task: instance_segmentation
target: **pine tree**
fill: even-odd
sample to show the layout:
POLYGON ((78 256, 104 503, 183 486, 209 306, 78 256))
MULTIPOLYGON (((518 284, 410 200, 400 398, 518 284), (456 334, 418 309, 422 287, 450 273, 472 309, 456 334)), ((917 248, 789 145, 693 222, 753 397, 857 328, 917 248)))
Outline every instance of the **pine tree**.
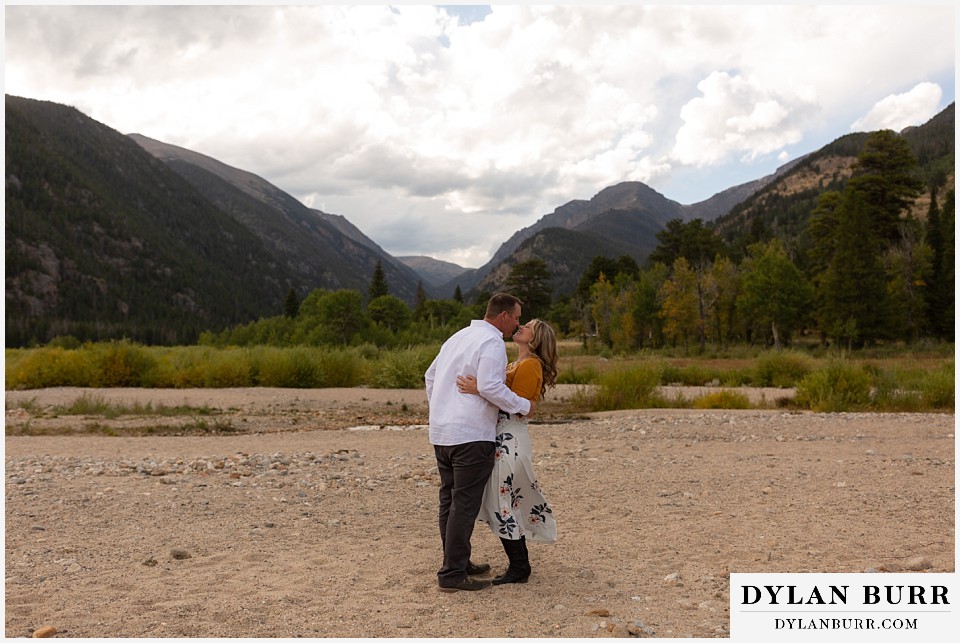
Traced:
POLYGON ((722 240, 712 229, 705 227, 701 219, 695 219, 685 223, 678 218, 668 222, 663 230, 656 234, 659 244, 649 256, 648 261, 651 264, 659 262, 671 267, 678 258, 683 257, 696 269, 701 271, 719 255, 726 255, 726 250, 722 240))
POLYGON ((950 190, 946 196, 941 215, 944 251, 943 256, 943 280, 942 291, 944 295, 944 311, 940 326, 944 337, 951 342, 955 340, 955 190, 950 190))
POLYGON ((390 295, 384 295, 368 303, 367 314, 374 323, 393 332, 397 332, 409 326, 412 315, 407 305, 397 297, 390 295))
POLYGON ((870 222, 878 240, 894 244, 898 239, 900 217, 916 199, 922 188, 922 184, 912 173, 917 163, 906 140, 890 130, 882 130, 869 135, 857 160, 856 175, 848 181, 845 190, 856 189, 862 196, 868 208, 870 222))
POLYGON ((413 313, 414 319, 422 319, 427 301, 427 296, 422 281, 418 281, 415 297, 415 303, 413 313))
POLYGON ((454 293, 453 298, 457 303, 463 304, 464 300, 460 286, 458 284, 455 289, 454 293))
POLYGON ((930 329, 929 312, 930 293, 928 288, 933 271, 934 253, 928 244, 923 241, 918 221, 904 221, 901 225, 900 241, 888 251, 885 257, 888 276, 887 290, 890 307, 890 329, 893 336, 909 340, 917 340, 930 329))
POLYGON ((295 290, 292 286, 288 292, 285 302, 284 308, 286 317, 293 319, 298 316, 300 303, 295 290))
POLYGON ((836 239, 836 232, 838 225, 838 212, 843 202, 842 192, 828 191, 820 195, 812 212, 807 225, 808 234, 812 243, 808 251, 808 265, 814 275, 824 272, 831 263, 835 251, 836 239))
POLYGON ((601 276, 610 281, 614 279, 618 272, 617 262, 607 257, 598 255, 594 257, 588 267, 582 275, 575 293, 580 298, 585 301, 589 299, 591 287, 599 280, 601 276))
POLYGON ((381 260, 377 260, 368 291, 368 301, 371 301, 379 297, 390 294, 385 274, 383 269, 381 260))
POLYGON ((816 291, 817 309, 821 330, 838 341, 844 342, 850 347, 874 341, 884 336, 887 310, 886 289, 883 268, 879 261, 881 244, 876 239, 869 216, 869 204, 860 191, 847 188, 844 193, 843 203, 838 211, 835 250, 829 266, 818 282, 816 291))
POLYGON ((543 315, 549 307, 552 299, 550 280, 551 276, 546 262, 540 259, 532 259, 514 265, 505 283, 504 290, 519 298, 523 303, 522 309, 524 319, 531 319, 543 315))
POLYGON ((941 214, 937 202, 937 185, 935 181, 931 186, 930 195, 931 202, 928 212, 925 231, 926 241, 933 253, 932 270, 927 290, 928 311, 929 325, 935 335, 943 337, 947 329, 942 327, 947 301, 945 289, 946 269, 944 262, 945 251, 944 244, 944 231, 941 219, 941 214))

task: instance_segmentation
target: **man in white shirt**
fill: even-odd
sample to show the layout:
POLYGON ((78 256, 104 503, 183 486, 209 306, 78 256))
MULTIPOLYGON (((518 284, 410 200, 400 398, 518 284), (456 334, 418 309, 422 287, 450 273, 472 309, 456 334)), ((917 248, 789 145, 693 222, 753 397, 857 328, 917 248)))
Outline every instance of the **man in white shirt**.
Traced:
POLYGON ((479 590, 490 585, 490 581, 473 579, 468 575, 489 572, 489 565, 472 565, 470 540, 482 501, 484 488, 493 469, 497 418, 500 410, 513 414, 530 415, 536 405, 512 392, 505 384, 507 357, 503 340, 514 333, 519 326, 522 301, 502 292, 490 298, 483 320, 473 320, 470 326, 457 332, 444 343, 438 355, 425 373, 426 390, 429 406, 429 439, 435 450, 441 480, 439 514, 439 524, 444 553, 443 567, 438 571, 438 583, 441 591, 479 590), (456 379, 459 374, 476 376, 479 395, 465 395, 458 392, 456 379))

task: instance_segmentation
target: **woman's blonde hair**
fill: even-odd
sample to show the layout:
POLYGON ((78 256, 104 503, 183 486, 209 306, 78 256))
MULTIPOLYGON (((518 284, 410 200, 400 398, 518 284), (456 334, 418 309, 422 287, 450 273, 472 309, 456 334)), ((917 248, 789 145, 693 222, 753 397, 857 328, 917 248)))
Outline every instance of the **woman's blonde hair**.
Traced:
POLYGON ((532 333, 532 337, 529 343, 529 349, 537 358, 541 362, 543 379, 539 398, 543 398, 548 387, 554 388, 558 371, 557 365, 558 359, 556 334, 550 325, 539 319, 532 319, 529 323, 532 333))

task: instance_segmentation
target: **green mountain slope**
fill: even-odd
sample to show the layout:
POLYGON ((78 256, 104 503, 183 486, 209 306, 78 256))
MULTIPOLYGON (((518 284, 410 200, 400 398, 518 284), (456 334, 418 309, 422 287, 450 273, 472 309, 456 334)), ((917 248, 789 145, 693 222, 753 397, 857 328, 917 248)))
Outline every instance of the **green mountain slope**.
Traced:
POLYGON ((51 103, 6 96, 6 217, 5 222, 7 347, 69 334, 83 340, 126 337, 138 341, 163 344, 192 342, 202 330, 213 329, 278 312, 295 277, 266 250, 261 240, 232 218, 219 210, 184 180, 123 135, 87 117, 75 109, 51 103))
MULTIPOLYGON (((788 247, 805 248, 810 242, 805 236, 808 219, 822 193, 832 190, 841 191, 846 182, 853 174, 857 157, 868 137, 868 133, 854 133, 842 137, 793 163, 788 171, 778 173, 773 180, 731 209, 729 213, 716 219, 712 224, 725 241, 742 253, 751 242, 777 237, 784 240, 788 247)), ((900 134, 908 143, 918 162, 917 175, 927 185, 936 174, 943 178, 940 202, 948 189, 953 189, 955 156, 955 104, 951 105, 923 125, 906 129, 900 134)), ((913 211, 920 218, 924 218, 929 200, 925 195, 919 199, 913 211)))
POLYGON ((419 276, 410 268, 384 251, 343 217, 308 208, 292 196, 254 174, 234 168, 207 156, 132 133, 131 138, 178 173, 221 210, 234 218, 263 241, 266 248, 273 253, 278 261, 299 278, 298 289, 303 294, 315 288, 335 289, 348 288, 366 292, 377 261, 381 261, 392 294, 413 303, 419 276))
POLYGON ((596 255, 616 258, 625 254, 630 255, 634 246, 628 243, 621 243, 611 238, 605 238, 588 231, 572 230, 554 227, 541 230, 523 241, 519 247, 480 281, 472 292, 496 292, 502 290, 514 265, 533 259, 539 259, 545 262, 551 275, 550 283, 553 296, 572 293, 576 288, 580 279, 596 255))

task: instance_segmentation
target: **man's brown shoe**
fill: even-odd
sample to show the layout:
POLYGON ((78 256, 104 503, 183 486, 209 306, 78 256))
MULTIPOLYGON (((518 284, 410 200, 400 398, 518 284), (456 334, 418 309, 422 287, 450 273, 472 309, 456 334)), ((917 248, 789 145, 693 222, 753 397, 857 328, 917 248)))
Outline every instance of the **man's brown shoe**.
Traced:
POLYGON ((466 571, 469 576, 473 576, 485 574, 489 572, 491 567, 488 563, 475 564, 469 561, 466 571))
POLYGON ((440 586, 439 589, 441 592, 474 591, 480 590, 490 586, 491 582, 488 580, 478 580, 468 577, 456 585, 446 587, 440 586))

